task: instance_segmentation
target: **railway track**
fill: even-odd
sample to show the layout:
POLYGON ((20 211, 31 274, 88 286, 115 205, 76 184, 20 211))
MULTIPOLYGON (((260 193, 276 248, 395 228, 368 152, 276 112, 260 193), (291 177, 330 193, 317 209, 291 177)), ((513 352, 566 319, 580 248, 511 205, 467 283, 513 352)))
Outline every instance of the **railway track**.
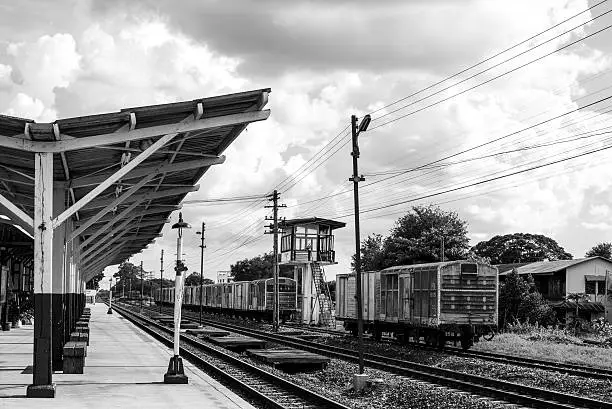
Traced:
MULTIPOLYGON (((181 335, 182 345, 188 345, 188 348, 181 346, 180 351, 181 356, 202 367, 219 378, 243 391, 250 397, 263 403, 265 407, 271 407, 281 409, 315 409, 319 408, 340 409, 349 409, 348 407, 239 359, 220 349, 191 336, 181 335)), ((171 348, 173 344, 172 330, 165 326, 160 324, 149 318, 113 302, 113 309, 138 326, 171 348)))
MULTIPOLYGON (((597 408, 612 409, 611 403, 564 393, 537 388, 506 381, 439 368, 374 354, 366 353, 364 357, 367 366, 404 376, 473 393, 480 396, 485 396, 516 404, 540 408, 597 408)), ((203 318, 203 323, 240 334, 252 336, 272 342, 328 356, 333 358, 357 362, 358 358, 356 350, 327 345, 301 339, 297 340, 291 336, 281 335, 221 322, 203 318)), ((185 319, 196 321, 195 314, 185 312, 185 319)))
MULTIPOLYGON (((450 354, 461 357, 476 358, 494 362, 516 365, 531 368, 555 371, 564 373, 570 375, 587 377, 595 379, 604 379, 612 382, 612 370, 568 363, 563 363, 524 357, 489 352, 470 350, 467 351, 460 348, 447 346, 443 349, 428 346, 424 344, 412 342, 408 344, 410 347, 450 354)), ((337 336, 346 336, 348 333, 336 330, 320 328, 308 328, 303 330, 322 333, 337 336)), ((301 327, 295 326, 296 329, 301 327)))

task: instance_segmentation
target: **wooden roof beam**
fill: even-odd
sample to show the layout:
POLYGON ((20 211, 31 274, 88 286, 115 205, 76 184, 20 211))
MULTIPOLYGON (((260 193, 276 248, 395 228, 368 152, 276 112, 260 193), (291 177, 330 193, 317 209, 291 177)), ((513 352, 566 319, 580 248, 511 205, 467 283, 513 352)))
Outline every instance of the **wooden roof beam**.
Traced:
POLYGON ((7 212, 6 216, 10 217, 14 224, 18 225, 32 236, 34 235, 34 220, 30 216, 13 204, 13 201, 8 199, 0 193, 0 208, 2 208, 7 212))
POLYGON ((172 133, 163 136, 130 162, 116 172, 74 204, 52 220, 54 230, 55 229, 64 222, 67 218, 71 216, 109 187, 139 165, 145 160, 177 135, 177 133, 172 133))
POLYGON ((130 131, 110 133, 80 138, 74 138, 68 135, 60 134, 60 141, 44 142, 0 135, 0 147, 3 147, 32 152, 45 152, 56 153, 89 148, 93 148, 98 146, 109 145, 150 138, 168 134, 176 134, 186 132, 230 126, 266 120, 270 114, 269 109, 207 118, 180 124, 161 125, 137 129, 130 131))
MULTIPOLYGON (((137 217, 163 213, 171 212, 182 209, 182 205, 167 205, 169 206, 156 207, 150 208, 139 212, 136 210, 135 216, 137 217)), ((132 217, 132 214, 127 214, 122 217, 118 217, 118 214, 113 214, 109 213, 102 218, 96 221, 84 234, 86 235, 91 234, 101 227, 98 225, 101 223, 107 223, 112 220, 114 224, 126 217, 132 217)), ((88 219, 83 219, 80 224, 75 222, 74 226, 78 228, 84 224, 88 219)))
MULTIPOLYGON (((127 180, 144 177, 154 172, 158 174, 185 171, 224 163, 226 158, 222 155, 218 157, 208 158, 172 164, 167 161, 153 165, 138 167, 125 176, 122 180, 127 180)), ((97 174, 94 175, 77 178, 65 183, 61 182, 66 188, 70 187, 79 188, 88 186, 99 185, 107 178, 107 174, 97 174)))
MULTIPOLYGON (((167 189, 156 192, 149 192, 140 194, 136 194, 127 199, 125 203, 130 203, 134 201, 138 201, 152 199, 152 200, 157 199, 185 194, 199 190, 199 185, 196 185, 192 187, 186 187, 167 189)), ((91 203, 83 210, 91 210, 97 208, 104 207, 108 205, 114 201, 110 199, 100 199, 93 203, 91 203)))

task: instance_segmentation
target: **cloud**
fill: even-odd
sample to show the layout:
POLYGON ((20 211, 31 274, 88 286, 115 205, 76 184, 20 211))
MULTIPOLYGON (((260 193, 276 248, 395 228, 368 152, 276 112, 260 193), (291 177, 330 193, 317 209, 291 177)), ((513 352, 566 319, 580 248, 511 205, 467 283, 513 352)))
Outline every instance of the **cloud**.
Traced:
POLYGON ((169 17, 173 26, 223 52, 241 57, 246 62, 240 69, 249 74, 270 75, 307 67, 321 71, 366 69, 377 73, 408 69, 447 72, 449 67, 463 66, 499 48, 500 44, 508 45, 524 39, 549 24, 550 20, 559 21, 585 8, 586 1, 570 1, 564 4, 551 0, 534 3, 527 0, 493 4, 484 0, 419 2, 359 2, 338 1, 333 3, 309 2, 252 1, 226 2, 191 0, 181 2, 181 8, 169 0, 147 1, 94 1, 94 10, 103 15, 114 12, 117 8, 142 13, 160 12, 169 17))
MULTIPOLYGON (((368 111, 377 110, 371 129, 360 135, 360 172, 368 175, 359 190, 362 212, 362 238, 374 232, 386 234, 397 218, 414 204, 435 202, 469 221, 472 240, 515 231, 538 232, 565 238, 571 250, 581 249, 584 232, 603 233, 581 224, 589 208, 603 210, 612 179, 603 165, 607 152, 422 200, 425 196, 598 147, 608 144, 605 135, 568 142, 578 134, 599 129, 609 124, 610 114, 593 117, 601 105, 523 132, 516 132, 543 120, 590 103, 608 93, 590 94, 609 82, 610 59, 604 49, 584 42, 459 96, 452 95, 501 74, 595 29, 593 25, 557 39, 532 54, 525 55, 464 83, 431 95, 442 87, 467 78, 468 72, 441 86, 407 97, 452 73, 589 7, 585 0, 493 3, 480 0, 459 3, 451 0, 373 3, 369 2, 255 2, 181 1, 154 0, 76 2, 64 1, 54 10, 40 2, 40 8, 57 17, 57 26, 49 26, 35 12, 21 30, 5 16, 0 17, 7 43, 0 43, 0 110, 40 120, 112 111, 126 107, 184 100, 256 88, 272 88, 269 106, 273 113, 266 122, 253 124, 228 148, 226 164, 212 167, 201 181, 201 190, 187 199, 265 194, 295 173, 322 149, 329 152, 302 173, 291 190, 281 189, 281 200, 291 206, 281 212, 286 217, 310 216, 339 217, 349 225, 337 232, 336 248, 340 264, 330 271, 346 271, 353 250, 350 136, 347 126, 353 113, 361 118, 368 111), (498 138, 498 142, 453 157, 458 152, 498 138), (447 160, 417 171, 409 170, 448 156, 447 160), (375 211, 371 209, 413 199, 405 204, 375 211), (384 181, 397 169, 406 169, 405 173, 384 181), (397 118, 394 123, 374 129, 384 121, 397 118), (519 148, 525 150, 482 157, 519 148), (389 101, 402 101, 384 109, 389 101), (389 113, 403 104, 406 108, 389 113)), ((207 276, 239 259, 271 250, 271 237, 262 235, 266 201, 252 203, 184 206, 184 217, 195 226, 207 222, 207 276)), ((166 227, 165 236, 144 253, 148 265, 157 265, 161 248, 174 249, 174 234, 166 227)), ((191 265, 199 265, 198 240, 184 241, 191 265)), ((587 12, 572 22, 552 31, 551 36, 590 18, 587 12)))
POLYGON ((604 204, 595 204, 590 206, 589 212, 592 216, 601 217, 605 217, 609 215, 610 211, 610 209, 608 205, 604 204))
POLYGON ((587 222, 580 223, 584 228, 594 230, 599 230, 609 232, 612 228, 612 224, 604 222, 593 223, 587 222))

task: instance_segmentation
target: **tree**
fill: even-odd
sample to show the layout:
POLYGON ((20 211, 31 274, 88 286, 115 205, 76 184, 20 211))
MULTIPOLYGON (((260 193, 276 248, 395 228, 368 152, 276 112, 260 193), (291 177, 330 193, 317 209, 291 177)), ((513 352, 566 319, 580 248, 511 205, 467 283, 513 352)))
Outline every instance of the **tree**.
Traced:
POLYGON ((99 289, 99 282, 104 278, 104 274, 103 273, 99 273, 99 274, 90 279, 86 284, 86 288, 89 289, 99 289))
POLYGON ((585 255, 585 257, 593 257, 598 256, 603 257, 608 259, 612 259, 612 243, 608 242, 603 242, 597 244, 590 249, 585 255))
POLYGON ((469 240, 467 236, 467 222, 461 220, 456 212, 445 211, 436 206, 413 206, 410 212, 396 221, 395 227, 391 231, 390 235, 384 242, 385 256, 385 266, 441 261, 441 254, 442 242, 444 242, 444 260, 458 260, 466 257, 469 246, 469 240))
POLYGON ((571 254, 567 252, 553 239, 543 235, 524 233, 515 233, 502 236, 498 235, 487 241, 483 241, 479 243, 471 249, 478 256, 490 258, 492 264, 502 264, 524 262, 534 262, 546 260, 568 260, 574 258, 571 254))
MULTIPOLYGON (((185 286, 199 286, 200 284, 200 273, 194 272, 193 271, 190 275, 185 278, 185 286)), ((202 283, 202 285, 214 284, 214 281, 208 278, 203 278, 202 283)))
MULTIPOLYGON (((241 260, 230 266, 231 275, 234 281, 251 281, 259 279, 273 277, 273 264, 274 258, 272 253, 264 253, 263 255, 259 255, 250 259, 241 260)), ((279 265, 279 276, 288 276, 293 277, 293 266, 287 265, 279 265)))
POLYGON ((532 324, 538 323, 544 325, 554 324, 556 318, 555 313, 537 290, 532 276, 530 274, 525 278, 519 275, 516 269, 513 269, 499 285, 499 328, 505 328, 511 322, 517 321, 526 322, 532 324))
MULTIPOLYGON (((374 234, 362 241, 361 248, 361 271, 376 271, 384 268, 384 259, 385 257, 383 243, 383 236, 379 234, 374 234)), ((355 257, 353 255, 352 265, 354 269, 355 257)))

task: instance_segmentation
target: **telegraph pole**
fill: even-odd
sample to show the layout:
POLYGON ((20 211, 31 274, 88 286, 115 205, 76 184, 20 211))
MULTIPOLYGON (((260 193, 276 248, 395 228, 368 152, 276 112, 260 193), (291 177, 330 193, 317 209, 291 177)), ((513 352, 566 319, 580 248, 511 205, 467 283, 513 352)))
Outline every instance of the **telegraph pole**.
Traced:
POLYGON ((163 291, 163 286, 164 256, 164 251, 162 248, 161 252, 160 265, 160 287, 159 306, 159 310, 160 314, 162 313, 162 309, 163 291))
POLYGON ((199 246, 201 249, 201 260, 200 283, 200 297, 199 304, 200 302, 199 315, 199 325, 202 325, 203 301, 203 277, 204 259, 205 237, 205 222, 202 222, 201 227, 201 231, 195 233, 201 236, 201 245, 199 246))
POLYGON ((142 313, 143 307, 143 288, 144 290, 143 282, 144 282, 143 278, 144 272, 143 267, 143 263, 142 259, 140 263, 141 281, 141 288, 140 307, 140 313, 142 313))
POLYGON ((273 202, 273 206, 265 206, 265 208, 273 208, 273 216, 271 219, 266 216, 266 220, 272 220, 273 224, 266 226, 273 230, 265 234, 273 234, 273 252, 274 284, 273 307, 273 331, 278 333, 279 325, 279 302, 278 279, 279 274, 278 259, 278 208, 287 206, 283 204, 279 206, 278 202, 280 195, 275 189, 269 200, 273 202))
POLYGON ((351 118, 352 140, 352 149, 353 175, 349 180, 353 182, 354 194, 355 237, 355 261, 356 283, 357 315, 358 337, 359 367, 359 375, 355 375, 354 382, 354 390, 362 390, 366 382, 364 371, 363 325, 363 311, 361 271, 360 244, 360 225, 358 183, 366 179, 358 174, 358 160, 360 153, 358 143, 358 134, 366 130, 371 120, 370 115, 366 115, 358 126, 356 116, 352 114, 351 118))

